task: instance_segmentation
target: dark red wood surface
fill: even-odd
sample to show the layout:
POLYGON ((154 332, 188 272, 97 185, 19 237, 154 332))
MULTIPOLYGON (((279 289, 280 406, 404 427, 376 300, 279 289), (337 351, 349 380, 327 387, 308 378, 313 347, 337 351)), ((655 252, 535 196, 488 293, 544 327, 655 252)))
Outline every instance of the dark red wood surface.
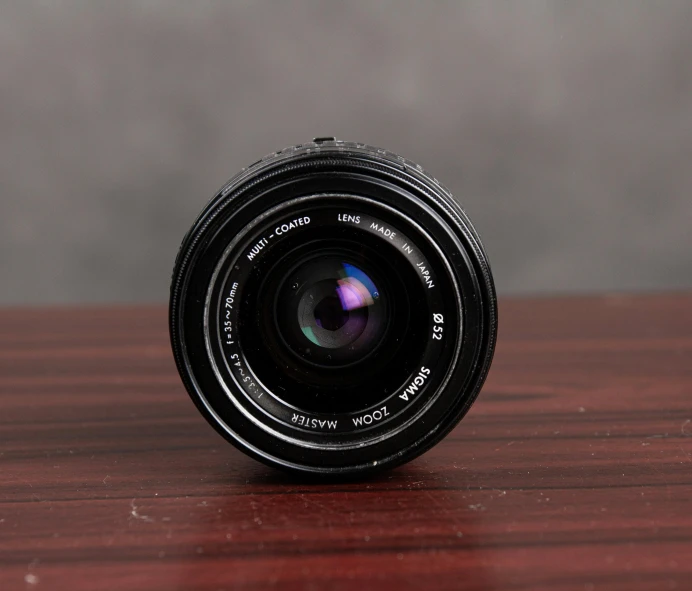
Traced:
POLYGON ((252 461, 223 441, 199 415, 179 382, 168 347, 165 310, 159 307, 14 310, 0 311, 0 590, 51 589, 87 590, 254 589, 498 589, 591 590, 692 589, 692 295, 617 296, 502 301, 497 356, 486 386, 470 413, 442 444, 412 463, 359 484, 303 483, 252 461))

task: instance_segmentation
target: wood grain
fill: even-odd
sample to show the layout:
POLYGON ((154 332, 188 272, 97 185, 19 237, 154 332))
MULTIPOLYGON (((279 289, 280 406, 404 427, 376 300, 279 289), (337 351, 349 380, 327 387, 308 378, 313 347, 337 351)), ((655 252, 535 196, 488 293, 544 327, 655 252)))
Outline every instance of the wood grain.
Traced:
POLYGON ((179 382, 169 351, 164 308, 21 309, 0 311, 0 589, 141 590, 200 589, 494 589, 595 590, 692 589, 692 295, 668 295, 506 300, 501 303, 501 329, 496 360, 486 387, 469 415, 443 443, 411 464, 365 482, 343 484, 305 483, 260 465, 227 445, 200 417, 179 382))

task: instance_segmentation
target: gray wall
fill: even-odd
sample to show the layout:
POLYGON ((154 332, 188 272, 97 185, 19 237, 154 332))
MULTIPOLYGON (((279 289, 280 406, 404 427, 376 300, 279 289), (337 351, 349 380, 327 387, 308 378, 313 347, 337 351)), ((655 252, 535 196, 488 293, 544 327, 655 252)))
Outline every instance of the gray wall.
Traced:
POLYGON ((420 162, 454 192, 476 223, 490 253, 500 293, 692 288, 692 2, 394 2, 252 2, 128 1, 0 2, 0 303, 164 300, 178 240, 214 191, 239 168, 276 149, 324 134, 383 146, 420 162))

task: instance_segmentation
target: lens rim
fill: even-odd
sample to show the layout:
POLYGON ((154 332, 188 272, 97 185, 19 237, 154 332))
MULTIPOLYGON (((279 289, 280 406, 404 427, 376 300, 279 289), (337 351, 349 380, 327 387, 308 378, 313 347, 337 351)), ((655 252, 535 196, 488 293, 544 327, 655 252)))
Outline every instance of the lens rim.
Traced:
POLYGON ((490 366, 496 337, 497 313, 494 288, 486 255, 474 229, 461 209, 453 201, 449 193, 417 166, 394 155, 358 144, 333 142, 295 147, 271 156, 232 179, 202 213, 181 246, 172 282, 170 316, 171 337, 176 363, 190 395, 202 413, 224 437, 251 455, 271 465, 304 472, 339 475, 360 474, 395 465, 413 458, 435 444, 460 420, 476 397, 490 366), (199 350, 199 335, 203 331, 199 302, 219 254, 218 236, 231 227, 264 216, 279 189, 286 196, 318 193, 326 189, 367 196, 377 203, 390 206, 403 216, 415 221, 428 235, 433 234, 450 262, 454 276, 466 283, 462 294, 464 321, 463 342, 459 343, 460 354, 468 353, 463 372, 457 366, 444 389, 455 394, 426 412, 426 427, 370 445, 367 453, 345 454, 337 461, 332 450, 303 448, 302 453, 287 455, 268 437, 256 437, 256 425, 236 412, 227 425, 207 398, 211 391, 219 388, 205 352, 199 350))
MULTIPOLYGON (((385 213, 395 217, 388 220, 391 229, 408 228, 408 234, 401 232, 399 236, 425 253, 427 262, 433 260, 431 253, 438 257, 438 264, 451 274, 451 269, 442 252, 430 236, 423 234, 419 240, 412 239, 413 233, 423 231, 413 220, 406 220, 392 207, 359 195, 318 193, 284 202, 270 209, 262 219, 244 226, 226 248, 215 270, 206 295, 205 316, 205 346, 216 377, 228 399, 260 428, 273 437, 297 448, 325 449, 358 451, 362 456, 369 445, 382 443, 415 423, 420 413, 426 412, 435 400, 419 396, 411 403, 405 398, 405 405, 396 398, 400 391, 391 391, 386 400, 399 404, 395 415, 387 414, 386 408, 379 409, 388 419, 356 429, 351 423, 359 413, 340 413, 334 433, 311 431, 300 418, 297 424, 290 424, 294 411, 299 411, 306 421, 329 421, 336 417, 314 414, 286 403, 282 421, 277 423, 265 420, 282 416, 281 401, 252 368, 252 364, 243 357, 242 347, 234 361, 245 365, 238 376, 220 353, 216 324, 207 320, 221 315, 221 292, 230 281, 238 260, 261 235, 266 235, 269 229, 255 230, 268 219, 273 221, 269 226, 286 216, 290 218, 310 210, 313 218, 337 210, 334 199, 351 204, 356 203, 364 211, 373 206, 380 222, 385 213), (245 394, 245 398, 237 396, 233 383, 245 394), (255 396, 257 391, 269 396, 255 396), (339 440, 332 438, 333 434, 338 434, 339 440)), ((437 396, 442 392, 450 371, 454 369, 461 344, 461 314, 455 315, 461 308, 459 289, 450 275, 446 288, 427 293, 432 310, 435 302, 451 316, 447 329, 452 332, 446 342, 449 346, 432 350, 441 343, 428 338, 420 360, 421 366, 441 365, 442 369, 432 375, 423 386, 437 396)), ((417 376, 413 370, 410 380, 395 384, 402 391, 417 376)), ((438 272, 436 280, 445 284, 444 272, 438 272)), ((368 409, 374 409, 379 401, 375 401, 368 409)), ((284 448, 284 453, 290 453, 292 448, 284 448)), ((326 457, 322 461, 327 462, 335 458, 326 457)))

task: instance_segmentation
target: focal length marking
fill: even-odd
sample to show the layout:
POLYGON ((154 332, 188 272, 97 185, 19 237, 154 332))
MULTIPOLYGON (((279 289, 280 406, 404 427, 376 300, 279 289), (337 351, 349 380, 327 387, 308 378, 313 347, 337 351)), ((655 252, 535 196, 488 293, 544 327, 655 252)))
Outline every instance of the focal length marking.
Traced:
POLYGON ((223 318, 223 330, 226 339, 225 344, 228 346, 235 344, 234 335, 235 332, 231 318, 233 308, 238 288, 238 282, 233 282, 225 300, 224 308, 222 314, 223 318))

